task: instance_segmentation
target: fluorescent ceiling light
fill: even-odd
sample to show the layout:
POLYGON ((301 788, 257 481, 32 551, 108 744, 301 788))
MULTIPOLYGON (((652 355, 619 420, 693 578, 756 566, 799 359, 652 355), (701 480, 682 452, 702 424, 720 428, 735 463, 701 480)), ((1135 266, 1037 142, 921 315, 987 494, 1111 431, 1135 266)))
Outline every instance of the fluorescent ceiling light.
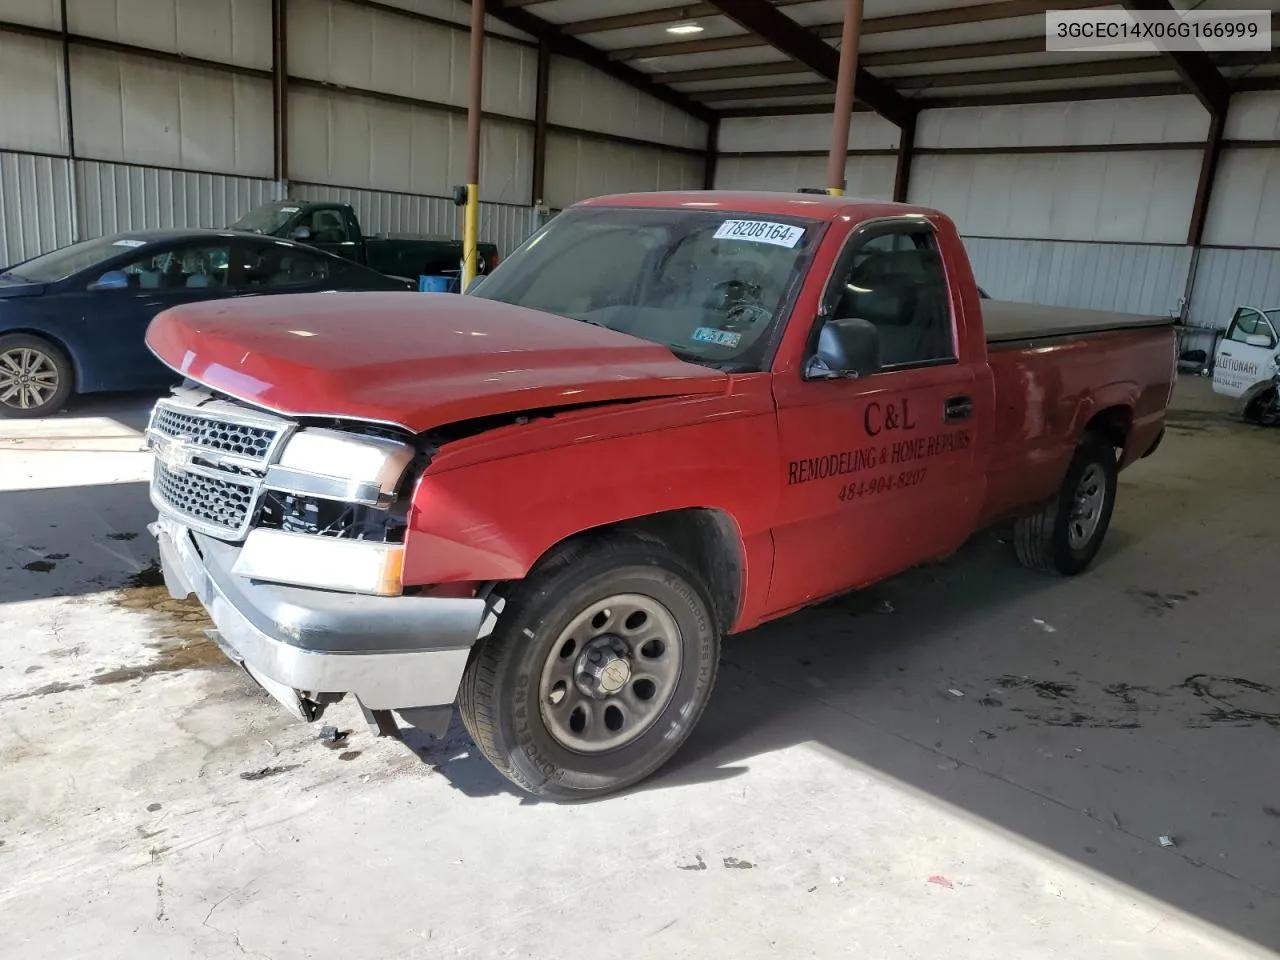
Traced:
POLYGON ((671 26, 666 28, 666 32, 679 35, 694 34, 703 32, 704 28, 700 25, 696 23, 687 23, 671 26))

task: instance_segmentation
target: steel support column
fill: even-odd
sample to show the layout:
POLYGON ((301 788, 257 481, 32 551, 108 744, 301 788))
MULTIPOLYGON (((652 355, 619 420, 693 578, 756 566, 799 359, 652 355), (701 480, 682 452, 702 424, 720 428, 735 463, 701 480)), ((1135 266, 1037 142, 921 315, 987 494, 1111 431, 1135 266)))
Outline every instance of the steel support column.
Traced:
POLYGON ((719 147, 718 143, 719 139, 720 121, 719 117, 714 117, 708 122, 704 166, 703 189, 708 190, 715 190, 715 181, 718 161, 719 147))
POLYGON ((274 138, 274 178, 282 187, 286 187, 289 174, 288 163, 288 117, 287 112, 288 90, 287 19, 287 0, 272 0, 271 17, 272 39, 273 126, 274 138))
POLYGON ((843 25, 833 118, 832 137, 827 168, 827 193, 841 196, 846 188, 845 170, 852 113, 855 97, 855 85, 862 14, 862 0, 845 0, 843 25))
POLYGON ((536 76, 533 153, 532 162, 532 184, 531 199, 534 206, 542 205, 545 199, 545 179, 549 99, 549 85, 551 66, 551 44, 545 37, 539 41, 536 76))
POLYGON ((907 202, 912 164, 914 153, 914 145, 917 120, 917 116, 913 116, 900 129, 900 141, 897 154, 893 198, 895 202, 907 202))
POLYGON ((469 101, 467 127, 467 175, 463 238, 463 258, 461 292, 465 292, 478 273, 478 204, 480 172, 480 146, 482 101, 485 3, 480 0, 473 0, 471 5, 470 38, 469 101))
POLYGON ((76 168, 76 153, 73 115, 68 0, 60 0, 61 24, 61 42, 63 69, 63 85, 64 107, 66 119, 68 174, 70 195, 70 214, 71 238, 73 242, 81 240, 79 226, 79 192, 76 168))
POLYGON ((1199 247, 1202 238, 1222 147, 1226 118, 1226 111, 1211 113, 1209 129, 1202 156, 1202 163, 1190 220, 1187 244, 1194 247, 1199 247))

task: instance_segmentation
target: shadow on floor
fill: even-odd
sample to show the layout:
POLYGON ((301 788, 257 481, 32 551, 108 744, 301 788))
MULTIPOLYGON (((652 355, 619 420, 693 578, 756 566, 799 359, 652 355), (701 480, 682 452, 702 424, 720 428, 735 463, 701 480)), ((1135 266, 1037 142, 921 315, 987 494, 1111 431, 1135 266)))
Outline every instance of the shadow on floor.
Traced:
POLYGON ((145 526, 156 518, 146 483, 132 482, 30 490, 0 490, 0 604, 44 598, 83 595, 119 588, 155 571, 156 545, 145 526))

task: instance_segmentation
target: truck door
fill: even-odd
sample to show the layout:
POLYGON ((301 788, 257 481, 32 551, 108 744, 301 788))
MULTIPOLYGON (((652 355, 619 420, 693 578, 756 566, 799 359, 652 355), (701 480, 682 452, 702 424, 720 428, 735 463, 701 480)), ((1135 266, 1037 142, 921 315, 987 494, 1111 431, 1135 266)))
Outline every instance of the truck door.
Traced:
POLYGON ((1242 306, 1237 309, 1225 336, 1218 347, 1214 363, 1213 386, 1215 392, 1230 397, 1239 398, 1253 385, 1271 376, 1270 359, 1276 354, 1277 342, 1276 331, 1264 312, 1254 307, 1242 306))
POLYGON ((319 249, 352 260, 358 260, 360 247, 358 243, 359 235, 358 227, 354 227, 354 220, 345 208, 338 206, 315 207, 309 212, 311 236, 308 242, 319 249))
POLYGON ((985 489, 975 421, 991 415, 987 391, 979 387, 973 364, 961 360, 949 283, 932 224, 920 217, 874 221, 852 231, 831 275, 820 316, 807 343, 805 360, 816 353, 818 327, 829 318, 858 318, 874 324, 880 343, 881 369, 856 379, 821 379, 806 373, 805 367, 774 376, 784 472, 778 519, 774 526, 775 562, 768 606, 774 611, 789 609, 813 599, 863 585, 955 550, 974 529, 985 489))

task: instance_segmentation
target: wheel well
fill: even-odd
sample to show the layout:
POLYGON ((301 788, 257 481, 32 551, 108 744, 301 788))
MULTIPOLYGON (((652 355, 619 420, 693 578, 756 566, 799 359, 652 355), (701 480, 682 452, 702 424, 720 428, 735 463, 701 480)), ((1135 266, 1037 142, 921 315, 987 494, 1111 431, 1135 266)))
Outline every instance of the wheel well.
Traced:
POLYGON ((723 511, 706 508, 688 508, 663 512, 608 524, 583 531, 547 551, 539 563, 558 552, 559 548, 585 538, 611 532, 625 532, 658 542, 679 555, 698 573, 709 592, 719 628, 726 633, 736 621, 741 602, 745 559, 737 524, 723 511))
POLYGON ((0 337, 15 335, 27 336, 46 341, 59 349, 67 359, 71 367, 72 373, 72 391, 75 392, 78 388, 82 379, 76 357, 64 342, 42 330, 22 328, 0 330, 0 337))
POLYGON ((1094 434, 1103 438, 1114 447, 1122 450, 1125 448, 1132 425, 1132 410, 1125 406, 1114 406, 1098 412, 1089 420, 1084 432, 1094 434))

